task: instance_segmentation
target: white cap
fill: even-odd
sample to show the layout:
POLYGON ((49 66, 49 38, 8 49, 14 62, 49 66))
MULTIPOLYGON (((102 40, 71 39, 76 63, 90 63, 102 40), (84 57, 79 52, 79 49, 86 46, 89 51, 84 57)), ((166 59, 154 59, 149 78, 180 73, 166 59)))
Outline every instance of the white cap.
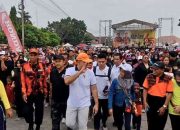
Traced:
POLYGON ((132 71, 132 66, 131 65, 126 63, 122 63, 120 66, 120 68, 121 68, 125 71, 133 72, 132 71))
POLYGON ((0 51, 0 55, 5 55, 5 51, 0 51))
POLYGON ((144 59, 143 58, 143 56, 139 55, 137 59, 140 60, 144 59))

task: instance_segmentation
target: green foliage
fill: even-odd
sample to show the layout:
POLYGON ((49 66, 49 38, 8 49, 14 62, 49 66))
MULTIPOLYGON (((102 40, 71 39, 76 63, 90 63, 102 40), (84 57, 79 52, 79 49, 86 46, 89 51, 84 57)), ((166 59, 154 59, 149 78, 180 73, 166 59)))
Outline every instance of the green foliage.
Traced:
POLYGON ((7 43, 7 39, 3 32, 2 31, 1 29, 0 31, 0 44, 6 44, 7 43))
POLYGON ((74 45, 78 44, 83 41, 88 37, 85 36, 87 28, 84 22, 84 21, 74 19, 74 18, 72 19, 69 17, 65 19, 63 19, 59 22, 60 21, 51 22, 53 23, 48 22, 48 27, 46 28, 50 31, 53 31, 57 33, 59 37, 61 37, 63 42, 65 43, 68 42, 74 45))
MULTIPOLYGON (((72 19, 69 17, 65 19, 61 19, 60 21, 56 21, 52 22, 53 23, 48 22, 48 27, 45 29, 40 29, 34 26, 33 25, 30 19, 32 18, 28 12, 24 12, 24 16, 25 24, 24 29, 25 27, 25 46, 28 47, 36 46, 37 47, 52 46, 56 46, 60 44, 62 42, 61 41, 65 43, 68 42, 74 45, 78 44, 81 42, 89 42, 93 39, 91 35, 90 34, 86 32, 87 28, 84 22, 84 21, 73 19, 75 18, 72 19)), ((18 17, 17 16, 17 12, 15 6, 14 5, 11 9, 10 13, 10 17, 17 31, 19 38, 22 39, 21 37, 22 37, 21 17, 18 17)), ((7 44, 6 38, 3 33, 4 32, 0 32, 0 39, 2 42, 2 43, 6 42, 7 44)), ((21 16, 23 14, 20 12, 18 12, 20 15, 21 16)))
POLYGON ((10 12, 10 18, 12 22, 15 27, 18 27, 18 21, 17 12, 15 6, 12 6, 10 12))
POLYGON ((30 24, 26 24, 25 27, 26 28, 25 33, 25 46, 30 47, 39 47, 52 46, 56 46, 60 44, 60 39, 57 35, 57 34, 54 33, 46 30, 44 29, 40 29, 30 24))
POLYGON ((92 34, 91 34, 87 32, 86 34, 85 32, 84 39, 83 43, 89 43, 94 39, 95 39, 92 34))
MULTIPOLYGON (((32 22, 30 20, 31 17, 28 12, 25 12, 24 19, 25 17, 25 23, 24 27, 25 29, 25 46, 28 47, 39 47, 52 46, 56 46, 60 44, 61 43, 61 39, 56 33, 52 31, 52 32, 46 29, 40 29, 32 25, 32 22)), ((13 6, 12 8, 11 6, 10 17, 20 39, 22 39, 22 31, 21 18, 17 17, 17 12, 15 6, 13 6)), ((0 30, 0 44, 3 43, 7 43, 7 39, 3 32, 3 31, 0 30)), ((19 12, 20 14, 21 16, 21 12, 19 12)))

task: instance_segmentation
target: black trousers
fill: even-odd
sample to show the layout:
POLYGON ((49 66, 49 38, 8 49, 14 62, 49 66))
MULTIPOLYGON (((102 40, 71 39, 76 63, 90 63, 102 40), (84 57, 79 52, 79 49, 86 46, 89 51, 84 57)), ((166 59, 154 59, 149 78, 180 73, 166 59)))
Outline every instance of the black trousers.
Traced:
POLYGON ((15 82, 15 87, 16 85, 15 90, 15 98, 16 112, 18 116, 19 117, 23 117, 23 110, 24 102, 22 98, 22 96, 21 85, 17 84, 17 86, 15 82))
POLYGON ((134 127, 135 125, 136 129, 136 130, 140 130, 141 124, 141 115, 137 116, 133 113, 132 123, 134 127))
POLYGON ((27 123, 32 124, 34 123, 34 115, 33 117, 34 113, 33 115, 34 111, 35 111, 35 124, 40 125, 41 125, 43 120, 44 106, 44 94, 40 93, 39 93, 35 95, 31 94, 29 97, 28 95, 27 102, 25 105, 24 110, 25 111, 24 114, 25 119, 27 123), (34 109, 33 105, 35 106, 35 110, 34 109))
POLYGON ((150 108, 149 109, 147 112, 148 129, 149 130, 164 130, 165 125, 167 120, 168 115, 168 111, 166 110, 164 114, 165 115, 159 116, 159 115, 158 111, 160 107, 162 107, 165 101, 166 97, 159 97, 148 95, 147 98, 148 103, 150 108))
POLYGON ((113 109, 114 115, 115 113, 117 120, 116 118, 117 123, 116 121, 118 129, 118 130, 122 130, 123 125, 124 123, 125 129, 126 130, 130 130, 131 129, 130 125, 131 119, 131 113, 129 113, 125 112, 125 105, 121 107, 119 107, 115 105, 113 109))
POLYGON ((169 114, 171 122, 172 130, 179 130, 180 128, 180 115, 175 115, 169 114))
POLYGON ((0 102, 0 130, 6 130, 6 119, 3 105, 1 101, 0 102))
POLYGON ((98 112, 94 117, 94 128, 95 130, 99 130, 100 126, 100 121, 102 120, 103 127, 106 127, 106 122, 109 115, 108 112, 108 99, 99 99, 99 107, 98 112))
POLYGON ((51 110, 52 125, 52 130, 60 130, 60 124, 62 117, 65 117, 66 110, 67 108, 67 104, 65 103, 61 103, 52 101, 51 110))
POLYGON ((50 97, 50 83, 47 82, 47 96, 45 100, 46 100, 46 103, 49 103, 50 97))

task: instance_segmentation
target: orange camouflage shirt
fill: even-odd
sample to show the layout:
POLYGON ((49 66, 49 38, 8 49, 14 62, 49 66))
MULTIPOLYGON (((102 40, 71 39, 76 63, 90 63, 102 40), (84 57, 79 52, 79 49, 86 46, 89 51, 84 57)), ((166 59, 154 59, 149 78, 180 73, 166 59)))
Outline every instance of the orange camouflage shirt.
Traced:
POLYGON ((30 62, 25 62, 27 63, 23 64, 21 74, 22 93, 27 95, 28 97, 31 94, 37 94, 39 92, 46 94, 47 94, 47 90, 46 75, 45 69, 43 64, 41 63, 36 64, 38 65, 32 66, 30 62))

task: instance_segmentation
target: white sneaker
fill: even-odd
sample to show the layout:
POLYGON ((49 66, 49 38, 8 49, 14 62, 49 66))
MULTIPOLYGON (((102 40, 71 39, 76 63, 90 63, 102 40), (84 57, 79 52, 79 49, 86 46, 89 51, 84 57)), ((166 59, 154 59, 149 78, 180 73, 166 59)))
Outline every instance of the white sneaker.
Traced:
POLYGON ((63 125, 64 124, 66 123, 66 119, 64 117, 62 120, 63 125))
POLYGON ((17 121, 20 121, 22 119, 18 117, 13 120, 17 121))
POLYGON ((108 128, 107 127, 103 127, 102 130, 108 130, 108 128))
POLYGON ((145 109, 142 109, 142 113, 145 113, 145 109))
POLYGON ((44 106, 47 108, 49 105, 49 103, 45 103, 44 106))

